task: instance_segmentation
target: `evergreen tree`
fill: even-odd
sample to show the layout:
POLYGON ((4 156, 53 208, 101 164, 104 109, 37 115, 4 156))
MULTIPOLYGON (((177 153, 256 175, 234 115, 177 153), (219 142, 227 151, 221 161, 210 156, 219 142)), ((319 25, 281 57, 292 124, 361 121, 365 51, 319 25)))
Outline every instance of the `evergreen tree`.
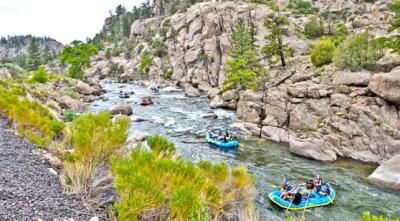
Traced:
POLYGON ((48 45, 47 44, 42 52, 42 56, 41 54, 42 60, 41 64, 42 62, 42 64, 46 64, 52 60, 53 59, 53 55, 51 50, 50 49, 48 45))
POLYGON ((264 22, 264 25, 271 33, 264 38, 267 40, 267 45, 263 48, 263 52, 270 61, 273 61, 274 57, 277 56, 280 58, 282 66, 286 66, 285 57, 292 54, 292 49, 288 45, 283 43, 282 37, 288 34, 288 27, 287 27, 289 23, 287 17, 276 12, 277 13, 273 13, 267 17, 264 22))
POLYGON ((250 29, 244 21, 243 19, 239 19, 233 31, 232 36, 232 46, 233 44, 232 50, 230 56, 231 57, 235 59, 241 57, 247 51, 254 51, 254 45, 252 33, 250 29))
POLYGON ((227 77, 223 84, 225 90, 233 88, 244 89, 249 89, 254 90, 258 88, 268 76, 265 69, 258 61, 255 50, 254 42, 254 38, 253 34, 256 32, 252 29, 251 24, 247 24, 241 19, 239 19, 232 33, 231 41, 232 43, 232 48, 230 56, 225 66, 225 70, 227 77))
POLYGON ((132 24, 132 18, 131 14, 126 14, 128 15, 124 15, 122 19, 122 26, 123 36, 128 37, 129 37, 130 33, 130 29, 132 24))
POLYGON ((119 4, 116 8, 115 12, 117 16, 119 16, 125 14, 127 10, 126 9, 124 6, 120 5, 119 4))
POLYGON ((41 64, 41 58, 39 49, 39 45, 36 38, 32 37, 31 40, 29 48, 28 47, 27 64, 28 70, 36 70, 41 64))
MULTIPOLYGON (((395 14, 392 21, 391 22, 388 31, 391 32, 398 30, 400 30, 400 0, 395 0, 397 1, 394 1, 390 8, 395 14)), ((395 52, 399 54, 400 54, 400 35, 398 34, 395 35, 395 36, 389 39, 386 39, 387 43, 388 46, 395 52)))

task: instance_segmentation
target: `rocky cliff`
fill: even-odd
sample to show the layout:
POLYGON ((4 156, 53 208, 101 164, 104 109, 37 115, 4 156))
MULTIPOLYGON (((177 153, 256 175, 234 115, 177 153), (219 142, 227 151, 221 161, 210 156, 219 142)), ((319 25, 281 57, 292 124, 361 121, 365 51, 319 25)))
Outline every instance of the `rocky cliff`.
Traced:
POLYGON ((46 37, 37 37, 29 35, 24 36, 10 36, 7 38, 1 38, 0 43, 0 60, 12 61, 19 55, 26 55, 31 42, 33 37, 38 41, 39 49, 42 53, 43 52, 48 49, 49 56, 56 55, 61 52, 63 48, 63 44, 53 39, 46 37))
MULTIPOLYGON (((239 2, 203 2, 170 16, 160 16, 132 22, 130 40, 136 47, 130 52, 106 58, 106 49, 92 60, 92 66, 86 74, 95 78, 111 77, 119 81, 126 82, 138 79, 146 79, 154 81, 161 85, 173 84, 183 87, 189 96, 197 96, 204 92, 211 98, 211 108, 225 108, 236 109, 238 117, 244 121, 246 127, 254 134, 273 141, 289 143, 291 152, 307 157, 324 161, 333 161, 340 157, 348 157, 363 161, 380 163, 400 152, 400 93, 398 93, 400 86, 400 60, 396 55, 386 54, 379 62, 373 72, 364 70, 359 72, 340 71, 330 64, 320 69, 314 68, 307 53, 313 42, 301 34, 309 15, 298 14, 292 8, 281 12, 288 15, 290 22, 289 35, 283 39, 294 51, 294 57, 288 63, 287 68, 275 67, 269 68, 271 78, 262 91, 234 91, 220 92, 219 87, 225 78, 224 66, 231 49, 230 38, 234 24, 240 18, 254 22, 256 29, 255 43, 259 51, 265 43, 264 39, 268 32, 263 25, 264 18, 272 12, 269 6, 239 2), (141 71, 142 59, 145 54, 153 55, 145 76, 141 71), (155 46, 154 42, 160 42, 165 53, 154 54, 155 46)), ((392 14, 388 9, 391 1, 386 0, 370 1, 331 1, 319 0, 312 3, 322 12, 329 10, 333 15, 333 23, 345 23, 350 33, 358 33, 366 29, 377 36, 385 35, 392 14)), ((258 55, 264 66, 269 65, 258 50, 258 55)), ((277 2, 282 6, 290 5, 290 1, 281 0, 277 2)), ((106 48, 111 46, 106 43, 106 48)))

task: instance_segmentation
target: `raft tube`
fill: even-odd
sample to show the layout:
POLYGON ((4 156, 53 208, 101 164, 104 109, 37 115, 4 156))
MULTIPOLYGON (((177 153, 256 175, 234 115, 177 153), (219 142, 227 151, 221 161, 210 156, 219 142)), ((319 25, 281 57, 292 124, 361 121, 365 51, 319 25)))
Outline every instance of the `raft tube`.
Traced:
POLYGON ((239 141, 235 140, 222 141, 214 138, 208 133, 206 139, 207 143, 208 143, 212 145, 224 148, 235 148, 239 146, 239 141))
POLYGON ((309 194, 303 194, 302 197, 302 202, 298 205, 296 205, 290 202, 291 201, 283 200, 280 196, 282 191, 278 190, 274 191, 269 194, 268 196, 271 201, 277 205, 285 209, 290 210, 300 210, 317 207, 324 206, 331 204, 333 204, 336 194, 335 190, 332 188, 330 188, 330 194, 329 196, 317 194, 318 193, 311 193, 308 202, 306 199, 308 195, 309 194))

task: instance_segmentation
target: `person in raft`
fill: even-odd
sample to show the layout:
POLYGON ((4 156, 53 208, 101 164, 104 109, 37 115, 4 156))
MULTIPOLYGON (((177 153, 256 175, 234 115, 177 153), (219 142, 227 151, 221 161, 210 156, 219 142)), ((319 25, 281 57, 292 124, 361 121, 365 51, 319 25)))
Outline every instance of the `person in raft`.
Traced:
POLYGON ((301 203, 302 199, 302 195, 300 191, 299 187, 295 187, 289 191, 287 190, 283 191, 281 195, 282 197, 282 199, 289 201, 296 205, 299 205, 301 203))
POLYGON ((314 183, 315 188, 315 192, 318 193, 320 193, 321 189, 321 187, 323 183, 321 176, 318 174, 316 178, 313 183, 314 183))

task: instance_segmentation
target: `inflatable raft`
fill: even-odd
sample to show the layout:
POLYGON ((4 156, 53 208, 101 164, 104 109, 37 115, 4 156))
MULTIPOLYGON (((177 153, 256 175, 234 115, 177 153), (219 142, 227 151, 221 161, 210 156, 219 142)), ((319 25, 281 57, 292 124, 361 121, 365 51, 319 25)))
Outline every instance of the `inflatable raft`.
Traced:
POLYGON ((207 143, 211 144, 212 145, 224 148, 235 148, 239 146, 239 141, 235 140, 225 140, 227 141, 216 139, 218 138, 214 138, 210 132, 208 132, 206 138, 207 143))
POLYGON ((274 191, 269 194, 268 196, 271 201, 277 205, 285 209, 292 210, 300 210, 317 207, 324 206, 331 204, 333 204, 334 200, 335 200, 336 194, 335 190, 331 187, 327 187, 330 188, 330 194, 328 195, 315 193, 315 192, 311 193, 308 200, 307 199, 308 194, 303 194, 302 196, 302 200, 300 204, 296 205, 287 200, 285 200, 280 197, 282 191, 278 190, 274 191))

